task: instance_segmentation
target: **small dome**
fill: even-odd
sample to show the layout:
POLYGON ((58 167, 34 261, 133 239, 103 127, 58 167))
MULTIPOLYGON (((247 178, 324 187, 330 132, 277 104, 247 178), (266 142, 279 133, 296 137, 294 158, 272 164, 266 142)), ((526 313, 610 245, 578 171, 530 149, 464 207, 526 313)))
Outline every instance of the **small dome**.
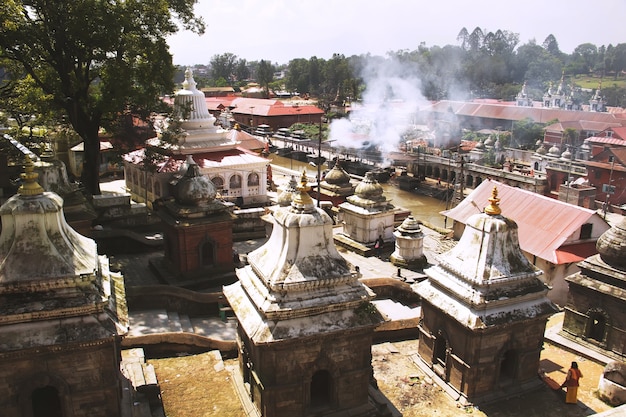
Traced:
POLYGON ((476 150, 482 150, 484 149, 484 145, 483 140, 480 140, 476 145, 474 148, 476 150))
POLYGON ((543 142, 541 142, 538 149, 536 151, 537 154, 542 155, 544 155, 548 152, 547 151, 545 147, 543 142))
POLYGON ((420 222, 411 215, 409 215, 402 223, 397 229, 397 231, 403 234, 415 234, 421 232, 420 222))
POLYGON ((337 185, 342 185, 350 182, 350 175, 341 167, 339 159, 335 164, 331 170, 325 175, 324 179, 328 184, 337 185))
POLYGON ((548 151, 548 155, 551 156, 555 157, 557 158, 561 156, 560 148, 555 145, 553 145, 548 151))
POLYGON ((181 177, 174 186, 174 197, 179 204, 186 205, 198 205, 212 201, 215 197, 217 192, 214 184, 209 178, 201 173, 197 164, 192 160, 184 176, 181 177))
POLYGON ((596 242, 596 248, 602 260, 612 266, 622 269, 626 268, 626 217, 624 217, 621 222, 612 227, 601 235, 596 242))
POLYGON ((569 161, 572 160, 572 154, 568 149, 561 154, 561 159, 569 161))
POLYGON ((493 140, 491 136, 491 135, 485 140, 484 145, 490 147, 491 145, 492 147, 494 142, 493 140))
POLYGON ((375 178, 372 172, 367 172, 364 179, 358 184, 355 190, 355 195, 361 198, 376 201, 384 201, 386 197, 382 196, 384 191, 382 186, 378 182, 375 178))
POLYGON ((291 176, 291 178, 285 190, 281 192, 277 198, 277 203, 278 201, 279 206, 284 207, 288 206, 292 203, 294 193, 297 192, 297 188, 298 184, 295 176, 291 176))

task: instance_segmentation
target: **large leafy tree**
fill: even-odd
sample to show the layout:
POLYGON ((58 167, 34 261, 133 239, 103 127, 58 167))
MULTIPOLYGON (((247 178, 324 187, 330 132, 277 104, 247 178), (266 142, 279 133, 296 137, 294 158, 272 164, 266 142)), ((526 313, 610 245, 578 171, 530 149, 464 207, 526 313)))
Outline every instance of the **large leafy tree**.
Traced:
POLYGON ((261 87, 263 88, 265 97, 269 97, 269 84, 273 81, 274 67, 269 61, 261 60, 258 67, 257 72, 257 80, 261 87))
POLYGON ((63 113, 70 124, 84 142, 85 154, 82 180, 87 192, 99 195, 99 128, 113 125, 122 114, 134 113, 147 116, 149 110, 158 105, 160 95, 173 89, 174 65, 165 39, 181 27, 201 34, 204 29, 203 21, 194 16, 193 9, 196 0, 153 0, 149 2, 138 0, 79 0, 52 2, 45 0, 4 0, 0 5, 0 58, 19 65, 22 72, 16 76, 30 76, 35 86, 51 97, 51 104, 63 113))

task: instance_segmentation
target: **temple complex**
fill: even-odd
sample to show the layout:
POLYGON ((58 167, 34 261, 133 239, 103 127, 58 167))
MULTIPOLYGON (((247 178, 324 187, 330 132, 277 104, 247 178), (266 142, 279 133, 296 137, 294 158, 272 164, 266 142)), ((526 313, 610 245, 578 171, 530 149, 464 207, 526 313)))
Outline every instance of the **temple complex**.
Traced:
POLYGON ((548 289, 538 276, 542 273, 526 259, 519 247, 517 223, 501 214, 495 186, 489 203, 484 212, 471 216, 462 237, 454 248, 439 256, 439 264, 425 270, 428 279, 414 286, 415 291, 422 297, 422 320, 419 326, 419 365, 427 372, 451 395, 462 402, 481 403, 497 400, 535 388, 540 382, 537 375, 547 319, 558 310, 546 297, 548 289))
POLYGON ((597 253, 578 263, 580 271, 565 278, 569 285, 568 300, 565 311, 562 334, 616 359, 623 360, 626 353, 626 217, 602 234, 596 243, 597 253))
POLYGON ((63 212, 63 200, 55 193, 45 191, 38 183, 33 164, 27 157, 23 182, 17 193, 0 207, 2 226, 0 242, 0 408, 4 416, 32 416, 106 417, 120 416, 123 380, 120 370, 120 340, 129 330, 123 276, 109 271, 108 258, 98 255, 95 242, 79 234, 66 223, 63 212))
POLYGON ((217 191, 212 181, 205 175, 201 174, 198 166, 192 158, 188 156, 188 165, 184 175, 172 181, 172 196, 159 202, 155 206, 157 215, 163 220, 165 251, 164 258, 154 260, 154 270, 159 272, 163 280, 170 280, 169 284, 182 285, 197 285, 218 280, 229 274, 234 278, 233 247, 233 226, 234 216, 225 204, 215 199, 217 191))
POLYGON ((353 416, 374 416, 378 414, 367 398, 373 376, 371 346, 375 326, 381 322, 382 318, 370 301, 375 295, 359 281, 359 275, 338 252, 332 241, 332 219, 322 210, 316 207, 308 192, 304 175, 289 207, 277 207, 272 215, 273 231, 267 243, 248 255, 248 265, 237 270, 238 282, 224 288, 224 293, 238 320, 238 337, 239 365, 246 391, 260 415, 265 417, 324 416, 348 415, 353 416))
POLYGON ((241 207, 249 205, 262 205, 268 203, 267 188, 267 172, 268 160, 240 146, 242 135, 251 136, 236 129, 225 130, 216 125, 216 118, 209 113, 204 94, 196 88, 191 69, 187 69, 182 89, 176 92, 174 103, 174 116, 157 124, 158 136, 147 141, 146 147, 129 153, 124 156, 124 168, 127 188, 131 191, 133 200, 150 204, 155 200, 172 195, 168 185, 174 175, 185 169, 187 156, 191 156, 200 169, 201 173, 207 175, 215 185, 221 198, 234 203, 241 207))

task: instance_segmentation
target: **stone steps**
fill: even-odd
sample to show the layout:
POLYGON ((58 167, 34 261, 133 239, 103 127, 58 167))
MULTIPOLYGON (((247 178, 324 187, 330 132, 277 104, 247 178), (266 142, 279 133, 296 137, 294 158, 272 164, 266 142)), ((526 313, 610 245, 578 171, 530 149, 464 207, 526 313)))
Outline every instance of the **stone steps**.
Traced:
POLYGON ((130 337, 161 333, 193 333, 203 336, 225 341, 230 340, 235 340, 236 336, 236 317, 225 317, 224 321, 217 317, 193 317, 173 311, 168 311, 164 309, 150 309, 152 310, 134 311, 129 313, 130 329, 128 335, 130 337))

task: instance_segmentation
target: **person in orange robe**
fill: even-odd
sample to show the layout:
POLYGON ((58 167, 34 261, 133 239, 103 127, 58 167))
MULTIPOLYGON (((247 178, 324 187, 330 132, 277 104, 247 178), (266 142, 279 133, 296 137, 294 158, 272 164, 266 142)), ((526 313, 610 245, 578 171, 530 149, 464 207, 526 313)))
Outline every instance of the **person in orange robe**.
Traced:
POLYGON ((575 404, 577 403, 577 393, 579 385, 579 379, 583 377, 582 373, 578 368, 578 364, 574 361, 568 371, 566 378, 561 387, 566 387, 567 392, 565 401, 566 403, 575 404))

